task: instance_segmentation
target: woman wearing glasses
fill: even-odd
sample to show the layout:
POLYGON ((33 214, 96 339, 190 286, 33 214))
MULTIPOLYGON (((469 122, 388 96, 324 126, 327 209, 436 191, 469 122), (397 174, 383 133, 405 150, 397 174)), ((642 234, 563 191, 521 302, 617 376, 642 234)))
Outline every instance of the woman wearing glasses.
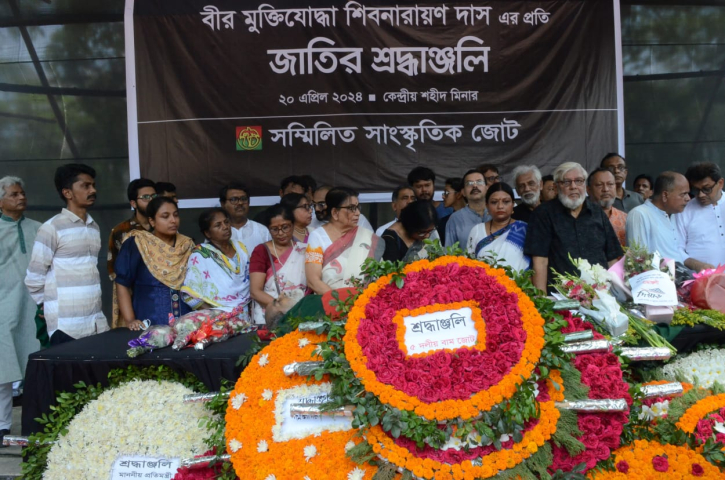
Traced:
POLYGON ((306 195, 297 193, 290 193, 283 196, 280 201, 280 205, 292 211, 294 220, 293 227, 293 241, 306 244, 311 230, 310 225, 312 221, 313 205, 309 200, 306 195))
POLYGON ((139 330, 142 324, 141 320, 149 320, 152 325, 168 325, 170 314, 177 318, 189 312, 190 308, 180 299, 180 293, 187 271, 187 262, 194 246, 193 242, 190 238, 178 233, 179 223, 178 206, 168 197, 156 197, 147 205, 147 214, 153 233, 136 230, 130 232, 119 253, 115 265, 117 292, 121 319, 130 330, 139 330))
MULTIPOLYGON (((294 242, 295 214, 293 210, 281 204, 276 204, 265 211, 262 216, 271 236, 271 240, 257 246, 252 254, 250 265, 251 295, 254 301, 253 310, 253 317, 256 324, 265 324, 265 310, 275 301, 281 301, 280 297, 288 297, 288 307, 292 306, 303 297, 307 290, 307 284, 305 276, 305 255, 306 243, 294 242)), ((300 195, 308 203, 304 195, 300 195)))
POLYGON ((223 208, 213 208, 202 212, 198 221, 199 229, 206 241, 195 247, 189 259, 186 278, 182 289, 184 300, 192 309, 221 309, 229 311, 240 306, 245 307, 237 317, 251 327, 249 304, 250 300, 249 258, 245 245, 239 241, 232 240, 231 222, 228 214, 223 208))
POLYGON ((468 253, 476 255, 479 259, 494 258, 501 266, 509 266, 514 270, 527 270, 530 265, 530 258, 523 254, 523 249, 527 228, 527 223, 512 219, 514 204, 514 194, 512 189, 507 183, 499 182, 489 186, 485 196, 487 209, 492 219, 473 227, 468 237, 468 253))
POLYGON ((327 208, 328 223, 310 233, 306 252, 305 265, 307 284, 316 294, 323 294, 330 290, 350 286, 352 277, 360 277, 362 263, 368 258, 381 259, 384 249, 384 243, 369 229, 357 227, 360 216, 360 207, 357 191, 344 187, 337 187, 330 190, 325 197, 327 208))
POLYGON ((406 206, 400 213, 400 219, 389 228, 383 232, 382 238, 385 243, 384 260, 395 261, 402 260, 406 261, 415 259, 423 248, 425 239, 429 238, 436 229, 437 217, 436 210, 431 201, 417 200, 406 206))

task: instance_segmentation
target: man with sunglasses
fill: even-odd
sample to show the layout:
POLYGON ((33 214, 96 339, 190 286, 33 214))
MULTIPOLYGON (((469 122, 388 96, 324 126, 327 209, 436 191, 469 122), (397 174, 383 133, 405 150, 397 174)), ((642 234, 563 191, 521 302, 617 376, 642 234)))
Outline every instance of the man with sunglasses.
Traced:
POLYGON ((722 198, 724 180, 719 166, 713 163, 699 163, 689 167, 685 175, 689 183, 690 195, 695 198, 689 201, 682 214, 677 215, 676 223, 684 249, 688 255, 712 265, 725 264, 725 202, 722 198))
POLYGON ((710 264, 694 257, 685 250, 677 226, 677 218, 683 211, 690 200, 689 192, 690 187, 686 177, 676 172, 666 171, 658 176, 655 181, 653 196, 642 205, 629 212, 626 225, 627 235, 627 242, 629 246, 636 244, 647 248, 649 252, 658 252, 665 258, 672 259, 695 271, 713 267, 710 264))
POLYGON ((258 244, 273 240, 267 228, 263 225, 248 218, 250 203, 250 198, 247 187, 240 183, 235 182, 222 187, 219 193, 219 199, 221 207, 229 214, 232 229, 232 240, 242 242, 247 249, 247 252, 253 252, 258 244))
POLYGON ((617 153, 607 153, 600 163, 600 168, 605 168, 611 171, 615 177, 616 191, 615 198, 613 206, 619 210, 626 213, 638 206, 644 203, 643 197, 637 192, 626 190, 623 186, 626 180, 628 170, 624 158, 617 153))
POLYGON ((144 178, 139 178, 130 182, 127 188, 127 197, 133 211, 132 217, 117 225, 113 228, 109 236, 108 244, 107 267, 108 273, 113 286, 114 305, 112 315, 112 328, 116 328, 119 320, 119 312, 116 300, 116 285, 114 281, 116 276, 114 267, 117 256, 123 243, 126 239, 131 231, 136 230, 150 230, 150 226, 148 218, 146 214, 146 208, 151 200, 157 196, 156 185, 152 180, 144 178))

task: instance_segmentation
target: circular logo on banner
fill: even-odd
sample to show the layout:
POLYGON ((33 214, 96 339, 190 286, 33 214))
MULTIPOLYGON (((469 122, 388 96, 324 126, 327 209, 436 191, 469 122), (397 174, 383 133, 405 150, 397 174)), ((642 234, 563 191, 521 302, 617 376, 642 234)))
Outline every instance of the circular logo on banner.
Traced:
POLYGON ((262 138, 261 127, 256 127, 248 126, 246 127, 237 127, 237 139, 236 141, 238 150, 261 150, 262 138))

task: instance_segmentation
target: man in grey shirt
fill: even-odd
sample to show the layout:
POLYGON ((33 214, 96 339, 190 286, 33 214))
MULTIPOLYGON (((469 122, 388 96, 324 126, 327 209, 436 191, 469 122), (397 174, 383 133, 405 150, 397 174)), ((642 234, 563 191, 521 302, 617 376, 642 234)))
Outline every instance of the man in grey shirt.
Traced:
POLYGON ((624 189, 623 185, 626 180, 628 171, 624 157, 616 153, 607 153, 600 163, 600 168, 605 168, 611 171, 615 177, 616 190, 615 199, 613 206, 619 210, 627 213, 634 208, 644 203, 644 199, 639 193, 624 189))
POLYGON ((470 233, 475 225, 491 220, 491 218, 486 209, 485 195, 487 190, 486 183, 484 176, 479 170, 473 169, 466 172, 463 178, 463 195, 466 199, 468 203, 465 207, 451 214, 450 218, 446 226, 446 235, 445 246, 451 246, 458 242, 464 249, 470 233))

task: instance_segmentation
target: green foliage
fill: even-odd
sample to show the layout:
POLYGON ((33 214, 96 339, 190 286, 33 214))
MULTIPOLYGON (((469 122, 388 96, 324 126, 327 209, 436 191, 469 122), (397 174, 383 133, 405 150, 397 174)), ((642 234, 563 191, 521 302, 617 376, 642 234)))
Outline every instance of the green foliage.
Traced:
POLYGON ((581 382, 581 372, 575 368, 570 363, 566 363, 560 370, 564 386, 566 398, 570 400, 581 400, 588 399, 590 388, 581 382))
POLYGON ((257 335, 251 336, 251 344, 248 350, 243 354, 239 358, 236 363, 236 366, 241 366, 245 369, 247 365, 248 366, 254 356, 270 343, 270 341, 264 341, 260 339, 257 335))
POLYGON ((583 463, 576 466, 569 472, 564 472, 560 469, 555 472, 551 477, 552 480, 587 480, 586 471, 586 465, 587 464, 583 463))
POLYGON ((569 410, 560 410, 560 417, 557 423, 557 429, 552 438, 556 446, 561 447, 563 446, 572 457, 582 453, 585 449, 585 445, 577 439, 584 433, 578 429, 577 413, 569 410))
POLYGON ((367 441, 364 441, 347 451, 346 455, 354 462, 359 464, 363 464, 371 462, 376 456, 371 446, 367 441))
POLYGON ((108 388, 114 388, 124 383, 134 380, 148 380, 167 381, 179 383, 195 391, 204 393, 208 390, 196 377, 189 373, 180 373, 166 366, 139 367, 131 366, 124 369, 116 369, 109 372, 109 387, 103 387, 100 383, 94 386, 80 382, 74 385, 75 392, 61 392, 56 399, 56 405, 50 406, 50 414, 45 413, 39 418, 34 419, 43 426, 43 432, 29 436, 29 443, 23 450, 24 461, 22 465, 23 478, 27 480, 42 480, 44 472, 47 467, 47 457, 53 444, 59 437, 67 434, 69 425, 72 420, 87 404, 96 399, 108 388))
MULTIPOLYGON (((200 419, 200 426, 209 432, 209 437, 205 440, 205 444, 212 450, 220 454, 224 453, 226 449, 225 431, 226 423, 225 417, 228 404, 228 393, 233 389, 233 385, 227 380, 223 378, 221 387, 217 396, 205 404, 206 408, 214 414, 209 417, 200 419)), ((230 462, 215 462, 210 463, 210 467, 218 463, 220 470, 215 478, 221 480, 234 480, 236 476, 233 466, 230 462)))
POLYGON ((373 476, 372 480, 394 480, 397 473, 397 467, 387 462, 379 462, 377 472, 373 476))

